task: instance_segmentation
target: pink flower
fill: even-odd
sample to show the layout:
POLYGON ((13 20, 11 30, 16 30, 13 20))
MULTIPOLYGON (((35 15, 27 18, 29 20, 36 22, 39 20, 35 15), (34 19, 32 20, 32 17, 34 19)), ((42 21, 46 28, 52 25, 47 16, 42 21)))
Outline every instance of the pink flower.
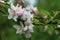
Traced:
POLYGON ((18 15, 18 13, 21 13, 22 9, 21 5, 20 7, 16 6, 15 7, 12 3, 11 5, 11 8, 8 9, 9 14, 8 19, 15 19, 13 20, 17 21, 18 15))
POLYGON ((38 15, 39 12, 38 12, 37 8, 32 6, 28 6, 26 9, 31 11, 33 13, 37 15, 38 15))
POLYGON ((14 19, 12 20, 17 21, 18 16, 17 16, 16 12, 12 9, 9 8, 8 11, 9 12, 8 19, 14 19))
POLYGON ((20 14, 22 14, 21 19, 26 20, 26 19, 30 19, 33 20, 33 16, 35 15, 31 14, 31 12, 26 10, 27 9, 23 9, 22 13, 20 14))

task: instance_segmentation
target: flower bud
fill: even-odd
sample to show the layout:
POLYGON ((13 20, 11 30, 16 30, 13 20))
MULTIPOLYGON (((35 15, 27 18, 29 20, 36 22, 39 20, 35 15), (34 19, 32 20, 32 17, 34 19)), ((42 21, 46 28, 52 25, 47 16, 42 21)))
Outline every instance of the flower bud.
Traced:
POLYGON ((26 34, 26 38, 30 38, 31 36, 30 32, 28 31, 27 30, 25 36, 26 34))
POLYGON ((43 15, 43 19, 47 19, 47 15, 45 15, 47 14, 43 15))
POLYGON ((19 4, 23 6, 24 4, 24 0, 20 0, 20 1, 16 3, 19 4))

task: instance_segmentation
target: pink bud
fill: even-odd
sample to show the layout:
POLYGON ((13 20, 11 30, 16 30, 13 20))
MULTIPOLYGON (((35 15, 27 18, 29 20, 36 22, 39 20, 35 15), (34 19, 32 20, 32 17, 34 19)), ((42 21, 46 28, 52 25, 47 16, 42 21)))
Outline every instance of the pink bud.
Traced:
POLYGON ((26 37, 29 38, 31 37, 31 35, 29 31, 26 31, 26 37))
POLYGON ((37 16, 39 12, 37 11, 39 10, 32 10, 32 12, 36 14, 37 16))
POLYGON ((46 14, 42 16, 44 17, 42 18, 47 19, 47 15, 46 14))
POLYGON ((24 4, 24 0, 20 0, 20 1, 16 3, 19 4, 23 6, 24 4))
POLYGON ((38 15, 38 13, 39 13, 37 8, 35 7, 36 8, 31 7, 30 8, 34 14, 38 15))

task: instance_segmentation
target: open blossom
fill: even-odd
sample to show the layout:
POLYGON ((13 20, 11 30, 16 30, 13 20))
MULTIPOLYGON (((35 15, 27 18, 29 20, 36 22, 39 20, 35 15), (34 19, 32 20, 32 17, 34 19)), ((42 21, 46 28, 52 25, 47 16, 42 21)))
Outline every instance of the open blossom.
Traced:
POLYGON ((21 25, 16 25, 12 26, 17 30, 16 32, 17 34, 21 34, 25 32, 23 32, 23 27, 24 27, 21 21, 20 24, 21 25))
POLYGON ((8 9, 9 14, 8 19, 14 19, 16 22, 17 20, 19 12, 20 14, 22 10, 21 8, 23 7, 19 6, 21 7, 15 6, 12 4, 11 3, 11 8, 8 9))
POLYGON ((12 2, 11 7, 11 9, 15 10, 16 14, 17 13, 21 12, 22 8, 23 7, 18 5, 18 3, 15 7, 12 2))
POLYGON ((14 21, 17 21, 18 16, 17 15, 13 9, 8 9, 9 15, 8 14, 8 19, 14 19, 14 21))
POLYGON ((33 20, 34 14, 31 14, 30 12, 26 12, 28 13, 26 16, 27 19, 29 19, 33 20))
POLYGON ((23 4, 20 5, 23 5, 24 4, 23 0, 22 0, 18 2, 16 6, 12 3, 12 0, 10 0, 10 8, 8 9, 9 15, 8 14, 8 19, 13 19, 15 21, 19 20, 17 18, 19 17, 21 19, 20 21, 20 25, 17 25, 19 24, 12 26, 16 29, 16 33, 19 34, 25 34, 27 38, 30 38, 31 36, 30 32, 34 32, 33 29, 34 25, 32 23, 33 17, 34 19, 34 14, 38 15, 38 11, 36 7, 30 6, 25 7, 27 8, 23 8, 23 7, 19 5, 19 2, 23 4), (25 20, 24 21, 23 24, 21 20, 25 20))
POLYGON ((33 29, 34 26, 31 24, 29 26, 25 26, 24 28, 24 32, 25 31, 29 30, 30 32, 34 32, 33 29))
POLYGON ((34 26, 30 20, 27 20, 25 23, 24 31, 30 30, 28 31, 33 32, 33 28, 34 26))
POLYGON ((31 36, 30 32, 33 32, 33 27, 34 25, 30 23, 26 23, 27 21, 25 22, 25 26, 24 26, 21 21, 20 24, 21 25, 16 25, 12 26, 16 29, 16 33, 19 34, 25 34, 27 38, 30 38, 31 36))
POLYGON ((23 16, 20 18, 24 20, 29 19, 33 20, 33 18, 34 14, 31 14, 31 12, 26 10, 26 9, 22 12, 23 16))
POLYGON ((34 32, 33 29, 34 25, 33 25, 31 20, 27 20, 25 23, 25 25, 24 29, 26 37, 29 38, 31 37, 31 33, 29 32, 34 32))
POLYGON ((29 11, 27 11, 27 16, 26 14, 27 21, 29 19, 33 20, 34 14, 30 14, 32 13, 29 11))

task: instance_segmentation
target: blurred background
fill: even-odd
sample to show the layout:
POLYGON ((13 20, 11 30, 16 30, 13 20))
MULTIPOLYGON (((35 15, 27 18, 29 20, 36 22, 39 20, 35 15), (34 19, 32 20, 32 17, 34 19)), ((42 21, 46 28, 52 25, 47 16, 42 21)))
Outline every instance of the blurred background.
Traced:
MULTIPOLYGON (((13 25, 16 23, 12 20, 8 20, 7 16, 8 14, 8 10, 9 6, 5 4, 1 3, 0 4, 0 40, 60 40, 60 28, 57 28, 57 25, 60 25, 60 0, 25 0, 27 5, 27 3, 28 3, 33 5, 38 8, 39 12, 39 16, 35 16, 34 18, 34 22, 33 20, 35 27, 34 28, 34 32, 30 34, 32 34, 32 37, 30 38, 26 38, 25 35, 22 35, 16 34, 16 31, 13 27, 13 25), (44 15, 47 15, 47 19, 43 19, 44 15)), ((5 0, 3 1, 7 2, 10 0, 5 0)), ((16 3, 18 0, 15 0, 16 3)))

